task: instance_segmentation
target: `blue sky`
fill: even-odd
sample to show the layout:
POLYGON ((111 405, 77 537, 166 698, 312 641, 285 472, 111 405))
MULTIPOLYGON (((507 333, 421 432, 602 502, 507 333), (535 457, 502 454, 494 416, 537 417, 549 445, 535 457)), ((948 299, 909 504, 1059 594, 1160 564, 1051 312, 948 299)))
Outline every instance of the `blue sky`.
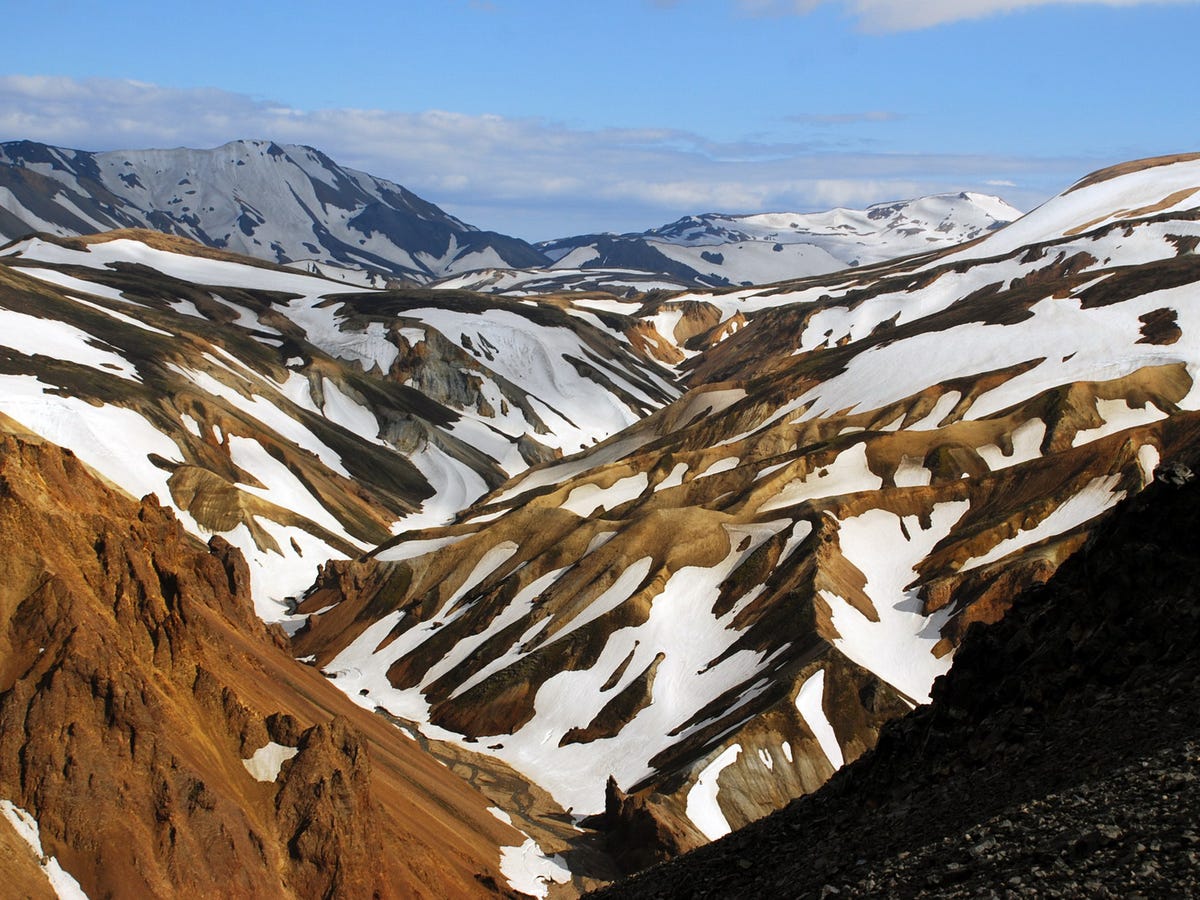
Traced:
POLYGON ((76 0, 45 0, 5 9, 8 42, 0 69, 0 140, 27 138, 91 150, 175 146, 211 147, 243 136, 312 144, 341 162, 396 181, 476 225, 532 239, 603 230, 642 230, 690 213, 823 210, 951 190, 985 190, 1028 209, 1095 168, 1126 159, 1200 149, 1193 43, 1200 34, 1200 2, 978 0, 432 0, 385 3, 111 1, 101 6, 76 0))

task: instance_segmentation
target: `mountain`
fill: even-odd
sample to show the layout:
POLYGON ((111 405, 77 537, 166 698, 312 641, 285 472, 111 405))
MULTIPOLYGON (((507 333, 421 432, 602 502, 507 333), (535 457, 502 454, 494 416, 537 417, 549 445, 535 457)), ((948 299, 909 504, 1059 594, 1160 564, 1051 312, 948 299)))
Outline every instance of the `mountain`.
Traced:
POLYGON ((1020 217, 1021 213, 997 197, 964 192, 873 205, 864 210, 837 209, 818 213, 776 213, 739 216, 712 214, 684 217, 670 224, 638 234, 575 236, 536 245, 552 261, 551 270, 632 269, 654 272, 701 286, 760 284, 843 269, 934 250, 975 239, 1020 217))
MULTIPOLYGON (((16 718, 0 753, 0 797, 38 821, 44 851, 89 890, 102 876, 83 835, 68 833, 76 781, 52 804, 50 789, 75 772, 57 755, 22 769, 22 746, 49 747, 93 686, 117 677, 98 645, 129 646, 127 688, 88 720, 86 752, 99 762, 141 747, 129 784, 154 784, 159 771, 188 773, 223 798, 247 793, 240 773, 315 741, 318 751, 223 817, 237 863, 247 815, 281 885, 300 884, 330 846, 367 859, 409 825, 353 760, 421 749, 430 782, 416 791, 445 827, 480 836, 464 858, 444 829, 433 838, 426 884, 465 883, 560 897, 723 836, 818 788, 929 695, 973 623, 999 621, 1021 589, 1049 580, 1109 512, 1200 441, 1195 294, 1200 275, 1200 154, 1136 162, 1092 175, 1030 214, 973 242, 767 286, 618 295, 591 292, 511 298, 448 290, 364 288, 143 230, 81 238, 29 236, 0 249, 0 412, 15 438, 4 460, 40 455, 69 472, 0 478, 22 574, 6 587, 16 651, 0 702, 16 718), (353 808, 384 807, 346 832, 315 825, 312 852, 291 853, 299 808, 316 823, 339 818, 311 798, 336 769, 353 808), (197 668, 212 668, 240 705, 197 708, 197 668), (50 582, 89 579, 64 605, 50 582), (437 798, 458 778, 474 792, 450 803, 437 798), (191 755, 209 740, 218 772, 191 755), (155 736, 158 719, 192 739, 155 736), (149 658, 168 668, 161 677, 140 667, 149 658), (473 831, 480 804, 492 821, 473 831)), ((130 819, 149 822, 134 871, 175 870, 171 884, 206 883, 202 860, 170 847, 203 845, 208 836, 170 776, 161 812, 130 787, 130 819)), ((124 801, 100 792, 94 810, 124 801)))
POLYGON ((301 594, 327 559, 364 554, 399 529, 441 522, 530 464, 577 451, 616 432, 677 396, 673 373, 635 351, 619 328, 634 326, 615 314, 603 314, 617 331, 600 326, 597 315, 444 291, 366 291, 149 232, 113 232, 90 239, 28 238, 0 250, 0 410, 70 450, 133 497, 155 492, 195 535, 220 534, 248 555, 258 612, 270 622, 286 618, 287 598, 301 594))
POLYGON ((814 789, 874 744, 884 724, 924 701, 971 622, 998 620, 1019 588, 1045 579, 1086 540, 1092 523, 1200 437, 1191 297, 1200 278, 1199 158, 1095 175, 1014 224, 965 247, 789 284, 667 298, 645 312, 664 340, 695 334, 682 369, 687 394, 595 447, 519 475, 445 527, 399 536, 357 562, 331 565, 299 609, 314 615, 295 643, 361 703, 489 751, 532 777, 572 812, 621 823, 612 848, 634 866, 719 837, 814 789))
POLYGON ((495 896, 494 886, 505 879, 499 847, 523 845, 524 836, 489 813, 489 801, 377 717, 358 709, 315 670, 290 658, 285 637, 254 616, 246 564, 219 536, 204 544, 187 535, 170 513, 151 499, 136 501, 103 484, 74 456, 0 417, 0 557, 5 561, 0 607, 3 624, 3 666, 0 672, 0 832, 14 824, 30 835, 59 896, 394 897, 495 896))
POLYGON ((998 198, 966 193, 875 205, 861 211, 839 209, 816 214, 696 215, 641 234, 592 235, 555 240, 537 245, 468 225, 397 184, 339 165, 316 148, 263 141, 235 141, 211 150, 178 149, 89 152, 18 140, 0 145, 0 238, 17 239, 36 231, 64 238, 123 228, 150 229, 366 287, 382 287, 389 279, 495 293, 540 293, 587 290, 621 293, 727 284, 762 283, 815 274, 939 248, 976 237, 1021 215, 998 198))
POLYGON ((142 228, 190 238, 206 245, 281 263, 315 267, 326 273, 361 270, 380 287, 389 277, 422 282, 456 272, 491 266, 527 266, 544 264, 541 254, 524 241, 469 226, 401 186, 339 165, 316 148, 263 141, 235 141, 211 150, 174 149, 93 153, 21 141, 0 144, 0 237, 19 238, 35 232, 68 237, 121 228, 142 228))
POLYGON ((1198 891, 1194 810, 1200 799, 1198 712, 1192 699, 1200 683, 1200 557, 1191 536, 1200 525, 1200 483, 1191 475, 1195 449, 1186 460, 1163 468, 1165 479, 1120 505, 1081 551, 1066 562, 1045 585, 1021 594, 1003 621, 969 632, 949 673, 934 685, 933 702, 885 728, 876 749, 840 772, 820 791, 729 837, 601 893, 605 897, 720 897, 786 893, 789 897, 868 896, 979 897, 1001 888, 1041 896, 1193 896, 1198 891))

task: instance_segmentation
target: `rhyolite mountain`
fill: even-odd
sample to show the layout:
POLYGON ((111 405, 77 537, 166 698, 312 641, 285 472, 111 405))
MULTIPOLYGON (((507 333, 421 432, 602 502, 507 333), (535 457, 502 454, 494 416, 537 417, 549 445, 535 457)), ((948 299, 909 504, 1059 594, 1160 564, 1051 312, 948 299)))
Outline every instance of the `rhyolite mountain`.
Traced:
POLYGON ((599 814, 628 828, 638 853, 668 855, 734 830, 815 787, 874 744, 882 724, 921 703, 971 622, 999 619, 1018 587, 1044 580, 1087 539, 1089 525, 1200 436, 1196 303, 1200 266, 1200 159, 1193 156, 1098 173, 1004 229, 963 247, 788 284, 653 299, 643 311, 664 344, 674 342, 687 394, 594 447, 536 467, 479 501, 451 526, 398 536, 359 562, 331 564, 299 610, 315 613, 295 644, 363 703, 488 750, 528 774, 577 815, 599 814))
MULTIPOLYGON (((28 237, 0 249, 0 411, 135 498, 152 492, 186 532, 229 560, 244 554, 253 610, 288 627, 287 649, 395 736, 435 755, 518 830, 489 837, 500 887, 561 895, 716 838, 812 791, 875 744, 884 726, 926 700, 972 622, 999 620, 1021 588, 1047 580, 1087 539, 1096 522, 1199 438, 1200 155, 1135 162, 1094 174, 1014 223, 964 244, 765 287, 624 294, 564 293, 513 299, 459 291, 363 289, 142 230, 86 238, 28 237)), ((35 789, 37 769, 0 779, 0 795, 33 816, 58 815, 35 789)), ((16 584, 12 608, 38 609, 40 574, 16 584)), ((21 656, 31 704, 54 684, 21 656)), ((271 677, 255 684, 285 714, 291 686, 271 677)), ((113 589, 100 579, 109 608, 154 591, 113 589)), ((268 731, 269 743, 303 752, 300 732, 268 731)), ((43 837, 70 874, 80 865, 58 838, 43 837)), ((235 739, 238 752, 257 753, 259 736, 235 739)), ((169 575, 157 591, 175 597, 169 575)))
POLYGON ((941 247, 971 239, 1021 215, 998 198, 966 193, 876 205, 862 211, 838 209, 823 213, 688 217, 642 234, 582 236, 535 245, 466 224, 400 185, 342 166, 312 147, 248 140, 231 142, 215 149, 126 150, 97 153, 25 141, 0 144, 0 237, 15 239, 36 231, 64 237, 122 228, 142 228, 190 238, 205 245, 310 270, 362 285, 382 286, 390 279, 504 293, 541 293, 566 290, 601 290, 616 293, 727 284, 760 283, 815 274, 941 247))

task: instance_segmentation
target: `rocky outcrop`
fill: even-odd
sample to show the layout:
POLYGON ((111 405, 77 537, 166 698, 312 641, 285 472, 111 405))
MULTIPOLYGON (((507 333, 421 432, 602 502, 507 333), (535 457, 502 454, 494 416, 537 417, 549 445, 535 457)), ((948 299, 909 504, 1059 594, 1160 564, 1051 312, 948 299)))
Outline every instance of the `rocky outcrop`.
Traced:
POLYGON ((497 845, 521 840, 486 812, 486 801, 411 747, 394 729, 355 707, 314 671, 288 658, 284 636, 256 619, 246 589, 248 574, 240 554, 218 537, 205 549, 150 496, 137 504, 100 483, 69 453, 34 437, 0 435, 0 556, 6 565, 0 589, 0 795, 36 817, 43 845, 92 897, 189 895, 330 897, 486 895, 476 875, 500 884, 497 845))

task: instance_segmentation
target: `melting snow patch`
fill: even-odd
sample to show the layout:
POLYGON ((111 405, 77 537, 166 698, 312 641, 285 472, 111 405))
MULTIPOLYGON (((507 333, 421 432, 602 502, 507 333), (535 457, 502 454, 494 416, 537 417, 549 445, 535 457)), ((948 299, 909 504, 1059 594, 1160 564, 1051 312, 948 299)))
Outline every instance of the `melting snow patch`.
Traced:
POLYGON ((967 512, 969 501, 936 503, 930 514, 930 528, 922 531, 918 515, 902 518, 888 511, 875 509, 841 521, 838 536, 844 556, 866 576, 865 592, 877 611, 878 621, 871 621, 847 601, 829 591, 820 591, 832 610, 832 624, 840 636, 834 643, 843 654, 920 703, 926 700, 934 679, 950 667, 951 657, 934 658, 932 651, 951 612, 946 608, 926 617, 918 589, 907 586, 916 576, 915 567, 967 512))
POLYGON ((844 758, 835 733, 823 709, 823 694, 825 670, 821 669, 807 678, 801 686, 795 701, 796 707, 814 734, 822 750, 836 770, 844 766, 844 758))
POLYGON ((565 884, 571 880, 571 873, 561 855, 547 857, 533 839, 529 838, 521 846, 501 847, 500 869, 512 889, 537 898, 547 898, 550 883, 565 884))
POLYGON ((730 833, 731 828, 720 808, 717 800, 718 790, 718 779, 723 770, 735 762, 742 751, 740 744, 733 744, 714 759, 703 769, 696 783, 688 793, 686 801, 686 814, 695 826, 710 840, 716 840, 730 833))
POLYGON ((1157 447, 1152 444, 1144 444, 1138 450, 1137 457, 1142 473, 1144 482, 1148 484, 1154 480, 1154 472, 1160 461, 1160 455, 1157 447))
POLYGON ((470 535, 463 534, 416 540, 404 541, 375 554, 375 558, 380 561, 393 562, 399 562, 416 558, 454 544, 470 535))
POLYGON ((1078 431, 1072 441, 1072 446, 1076 447, 1128 428, 1152 423, 1166 418, 1167 414, 1150 403, 1146 403, 1142 409, 1131 407, 1124 399, 1110 400, 1097 400, 1097 411, 1106 424, 1097 428, 1078 431))
POLYGON ((680 486, 683 482, 683 478, 689 467, 687 463, 680 462, 675 465, 670 473, 660 482, 654 488, 655 492, 673 487, 680 486))
POLYGON ((648 473, 640 473, 619 480, 606 489, 591 483, 585 484, 572 490, 560 507, 585 518, 589 516, 600 506, 606 511, 641 495, 649 485, 648 473))
POLYGON ((923 465, 923 459, 904 456, 894 475, 894 482, 897 487, 904 487, 927 486, 932 482, 932 472, 923 465))
POLYGON ((40 839, 40 831, 37 821, 31 814, 7 800, 0 800, 0 815, 4 816, 18 834, 27 844, 38 859, 40 866, 60 900, 88 900, 87 896, 75 879, 63 869, 55 858, 44 853, 40 839))
POLYGON ((248 772, 259 782, 272 782, 277 779, 283 762, 297 756, 298 748, 285 746, 272 741, 260 748, 249 758, 242 761, 248 772))
POLYGON ((723 458, 715 462, 707 468, 695 476, 695 479, 706 478, 736 468, 740 463, 740 458, 735 456, 723 458))
POLYGON ((1046 432, 1045 422, 1038 417, 1027 421, 1014 430, 1011 437, 1013 451, 1011 455, 1005 456, 997 445, 990 444, 977 448, 977 452, 993 472, 1035 459, 1041 455, 1040 448, 1046 432))

